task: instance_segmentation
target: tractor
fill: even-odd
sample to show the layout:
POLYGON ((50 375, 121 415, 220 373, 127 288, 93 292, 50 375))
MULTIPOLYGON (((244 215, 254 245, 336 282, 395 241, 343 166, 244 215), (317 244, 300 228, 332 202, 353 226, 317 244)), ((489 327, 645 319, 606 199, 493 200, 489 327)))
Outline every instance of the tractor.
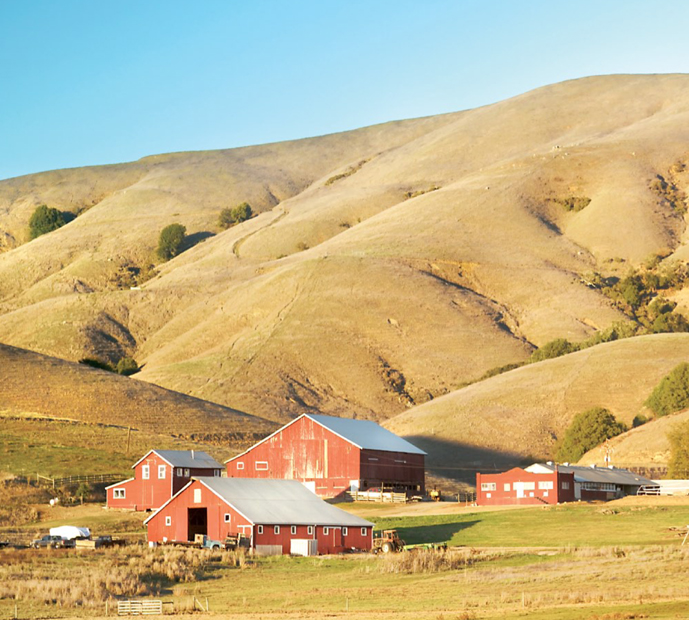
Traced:
POLYGON ((398 552, 403 550, 405 545, 405 541, 399 538, 397 530, 383 530, 379 536, 374 536, 373 541, 373 553, 377 553, 381 552, 383 553, 398 552))

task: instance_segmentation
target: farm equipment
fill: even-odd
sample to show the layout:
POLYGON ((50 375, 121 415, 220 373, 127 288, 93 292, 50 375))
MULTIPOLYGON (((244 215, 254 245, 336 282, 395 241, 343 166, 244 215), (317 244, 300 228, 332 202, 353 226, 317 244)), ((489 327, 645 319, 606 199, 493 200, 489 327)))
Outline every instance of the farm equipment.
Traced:
POLYGON ((431 499, 432 500, 437 502, 442 501, 442 496, 441 491, 437 489, 434 489, 430 491, 429 495, 431 499))
POLYGON ((383 530, 379 536, 374 536, 373 541, 373 547, 372 549, 373 553, 383 553, 398 552, 403 550, 405 546, 405 541, 398 537, 397 530, 383 530))

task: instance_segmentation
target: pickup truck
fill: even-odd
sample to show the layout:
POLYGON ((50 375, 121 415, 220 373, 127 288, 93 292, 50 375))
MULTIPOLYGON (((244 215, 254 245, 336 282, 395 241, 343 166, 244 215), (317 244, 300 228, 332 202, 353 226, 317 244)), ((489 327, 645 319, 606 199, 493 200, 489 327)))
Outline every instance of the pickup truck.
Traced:
POLYGON ((49 535, 45 535, 41 538, 32 540, 30 546, 33 548, 60 548, 75 547, 75 541, 73 540, 65 539, 60 536, 49 535))

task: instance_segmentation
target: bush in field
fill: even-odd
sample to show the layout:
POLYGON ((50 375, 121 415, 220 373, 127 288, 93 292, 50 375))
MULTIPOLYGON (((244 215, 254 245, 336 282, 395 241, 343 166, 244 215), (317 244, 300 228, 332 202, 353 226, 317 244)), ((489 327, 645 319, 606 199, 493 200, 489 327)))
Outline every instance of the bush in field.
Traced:
POLYGON ((533 352, 529 359, 530 363, 536 362, 561 356, 578 350, 578 346, 562 338, 560 338, 547 343, 533 352))
POLYGON ((247 202, 243 202, 233 208, 226 208, 221 211, 219 217, 219 226, 224 229, 226 229, 234 225, 252 218, 253 212, 251 207, 247 202))
POLYGON ((665 377, 661 381, 649 397, 645 403, 657 416, 662 416, 679 411, 689 406, 689 363, 681 363, 676 367, 665 377))
POLYGON ((669 440, 671 452, 669 464, 668 477, 672 479, 685 479, 689 477, 689 421, 684 423, 674 426, 667 436, 669 440))
POLYGON ((34 239, 42 235, 57 229, 65 225, 66 221, 62 212, 57 209, 48 207, 44 204, 36 208, 29 221, 29 229, 30 239, 34 239))
POLYGON ((160 233, 157 254, 161 259, 166 261, 171 259, 179 253, 186 236, 186 227, 178 223, 173 223, 164 228, 160 233))
POLYGON ((556 458, 561 462, 576 462, 588 451, 603 443, 607 439, 611 438, 627 430, 624 424, 616 421, 614 417, 607 409, 596 407, 576 415, 566 432, 559 446, 556 458))
POLYGON ((138 372, 139 368, 137 362, 133 358, 129 357, 122 357, 118 362, 115 369, 118 374, 128 376, 137 372, 138 372))

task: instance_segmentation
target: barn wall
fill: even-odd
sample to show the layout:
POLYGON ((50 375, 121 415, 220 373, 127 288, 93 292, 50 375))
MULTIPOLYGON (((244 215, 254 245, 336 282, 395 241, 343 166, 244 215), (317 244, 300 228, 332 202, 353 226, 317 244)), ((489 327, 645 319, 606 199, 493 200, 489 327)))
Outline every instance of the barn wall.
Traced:
POLYGON ((359 449, 312 420, 305 417, 282 429, 262 443, 255 446, 243 455, 227 462, 227 477, 289 479, 313 483, 317 495, 324 497, 335 497, 350 489, 350 482, 359 480, 359 449))
POLYGON ((570 501, 574 501, 574 476, 570 473, 555 472, 549 473, 532 473, 519 468, 515 468, 506 472, 495 474, 483 474, 477 473, 476 492, 478 505, 526 505, 553 504, 570 501), (534 489, 528 488, 523 489, 523 497, 519 497, 517 489, 522 484, 533 485, 534 489), (553 489, 544 489, 540 483, 547 483, 552 484, 553 489))
POLYGON ((318 554, 333 554, 352 549, 368 551, 372 548, 372 527, 346 527, 347 532, 345 536, 342 526, 314 526, 313 532, 309 533, 309 526, 303 525, 294 526, 297 532, 293 534, 290 525, 265 524, 261 526, 263 531, 259 533, 259 526, 255 526, 255 545, 270 545, 281 546, 283 554, 290 554, 291 540, 298 539, 318 540, 318 554), (275 527, 279 527, 279 532, 275 532, 275 527))
POLYGON ((361 490, 369 487, 392 486, 422 493, 425 493, 425 460, 424 455, 406 453, 368 450, 361 450, 361 490))

